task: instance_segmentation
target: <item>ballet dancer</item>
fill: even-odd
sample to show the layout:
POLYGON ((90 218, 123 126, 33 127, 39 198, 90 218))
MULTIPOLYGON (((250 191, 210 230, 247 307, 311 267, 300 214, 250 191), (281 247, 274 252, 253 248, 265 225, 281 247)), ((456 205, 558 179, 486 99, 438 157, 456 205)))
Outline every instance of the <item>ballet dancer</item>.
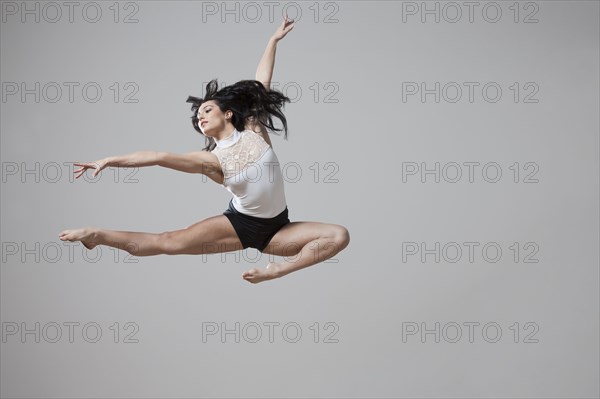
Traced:
POLYGON ((229 191, 233 196, 223 214, 207 218, 180 230, 155 233, 115 231, 91 227, 61 231, 59 238, 64 241, 79 241, 90 250, 99 244, 124 250, 135 256, 190 254, 210 254, 241 250, 252 247, 263 253, 285 257, 282 262, 268 262, 265 268, 252 268, 242 274, 242 278, 253 284, 281 277, 333 257, 348 245, 350 239, 348 230, 341 225, 303 221, 290 222, 279 160, 274 152, 267 128, 273 132, 283 130, 287 140, 287 120, 281 109, 290 99, 278 91, 270 88, 277 45, 294 27, 294 21, 286 17, 269 40, 256 72, 255 80, 244 80, 219 89, 216 79, 207 84, 204 98, 189 96, 187 102, 192 104, 192 126, 204 136, 206 146, 202 151, 183 154, 152 151, 140 151, 122 156, 109 157, 90 163, 74 163, 81 168, 74 171, 77 179, 89 169, 95 169, 93 176, 97 176, 105 167, 135 167, 160 166, 188 173, 201 173, 229 191), (274 128, 273 118, 280 119, 284 129, 274 128))

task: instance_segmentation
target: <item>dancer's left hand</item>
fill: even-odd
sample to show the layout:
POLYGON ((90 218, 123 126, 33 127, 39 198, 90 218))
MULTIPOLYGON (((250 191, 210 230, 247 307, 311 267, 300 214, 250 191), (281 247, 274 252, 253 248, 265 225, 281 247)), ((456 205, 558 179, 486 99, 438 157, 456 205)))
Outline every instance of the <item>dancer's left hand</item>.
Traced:
POLYGON ((273 38, 277 41, 281 40, 282 39, 293 29, 294 25, 294 20, 288 19, 287 12, 282 23, 278 28, 277 31, 273 34, 273 38))

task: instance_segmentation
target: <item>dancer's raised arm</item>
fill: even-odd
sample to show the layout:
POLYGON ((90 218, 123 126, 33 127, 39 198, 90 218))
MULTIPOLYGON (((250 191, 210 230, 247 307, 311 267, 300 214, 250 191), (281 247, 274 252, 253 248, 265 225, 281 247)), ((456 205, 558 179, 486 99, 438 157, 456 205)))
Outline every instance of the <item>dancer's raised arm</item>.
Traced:
MULTIPOLYGON (((275 60, 276 50, 277 43, 287 35, 294 27, 294 21, 288 19, 286 14, 282 23, 268 41, 266 48, 257 68, 256 73, 255 80, 259 81, 262 83, 266 90, 270 90, 275 60)), ((272 143, 268 133, 264 125, 252 117, 247 120, 245 128, 253 131, 261 135, 266 142, 272 147, 272 143)))
POLYGON ((287 35, 294 27, 294 21, 288 19, 286 15, 282 23, 277 30, 269 40, 266 48, 257 68, 255 80, 259 81, 264 85, 267 90, 270 89, 270 86, 273 73, 276 51, 277 43, 287 35))

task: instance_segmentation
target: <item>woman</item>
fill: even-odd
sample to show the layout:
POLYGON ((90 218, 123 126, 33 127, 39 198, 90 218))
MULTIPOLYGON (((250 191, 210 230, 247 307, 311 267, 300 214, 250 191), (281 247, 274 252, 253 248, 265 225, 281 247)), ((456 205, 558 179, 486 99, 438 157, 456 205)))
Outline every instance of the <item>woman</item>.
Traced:
POLYGON ((255 80, 245 80, 219 90, 215 79, 207 84, 205 98, 189 97, 187 101, 192 103, 192 122, 195 129, 205 136, 208 146, 201 151, 184 154, 142 151, 123 156, 109 157, 92 163, 74 164, 82 168, 75 171, 78 179, 87 169, 94 168, 93 177, 106 167, 139 167, 156 165, 190 173, 202 173, 231 192, 233 196, 228 209, 221 215, 210 217, 181 230, 164 232, 159 234, 136 232, 115 231, 93 228, 66 230, 60 233, 59 238, 64 241, 81 241, 86 248, 91 249, 98 245, 105 245, 125 250, 136 257, 163 254, 209 254, 240 250, 251 247, 265 253, 285 257, 283 262, 269 262, 265 269, 253 268, 243 273, 242 278, 252 283, 273 279, 329 259, 346 247, 349 242, 349 232, 344 226, 314 222, 289 222, 280 165, 273 149, 266 127, 274 131, 273 117, 282 121, 287 139, 287 121, 280 108, 290 100, 277 90, 270 90, 277 43, 293 29, 294 23, 286 18, 270 39, 258 66, 255 80))

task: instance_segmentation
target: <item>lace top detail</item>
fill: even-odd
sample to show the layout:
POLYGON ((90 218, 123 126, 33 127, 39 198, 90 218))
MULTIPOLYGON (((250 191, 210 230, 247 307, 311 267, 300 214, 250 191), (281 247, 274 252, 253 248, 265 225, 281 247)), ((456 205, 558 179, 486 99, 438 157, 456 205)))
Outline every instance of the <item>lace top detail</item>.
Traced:
POLYGON ((218 157, 225 179, 232 177, 244 170, 249 165, 258 161, 270 147, 259 134, 247 130, 240 133, 239 139, 231 145, 224 144, 224 146, 218 145, 212 152, 218 157))

